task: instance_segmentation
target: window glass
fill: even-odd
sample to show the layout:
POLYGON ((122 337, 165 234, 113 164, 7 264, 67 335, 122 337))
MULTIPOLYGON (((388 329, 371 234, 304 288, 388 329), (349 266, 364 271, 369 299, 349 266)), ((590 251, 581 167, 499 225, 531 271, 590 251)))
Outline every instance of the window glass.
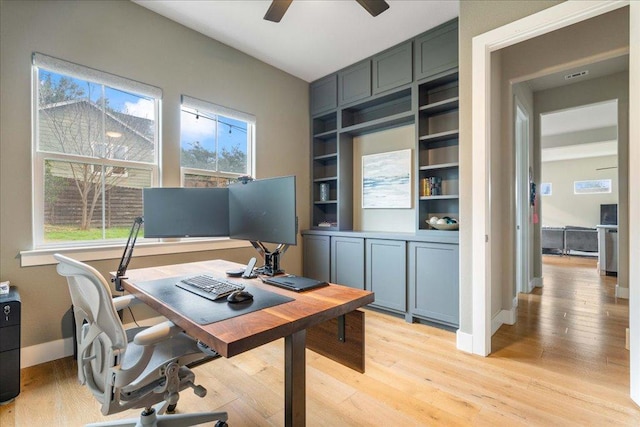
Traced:
POLYGON ((231 114, 223 114, 218 111, 222 109, 226 112, 231 110, 201 101, 183 102, 181 117, 181 152, 182 182, 184 187, 224 187, 240 176, 251 175, 251 154, 253 145, 254 121, 249 118, 232 117, 231 114))
POLYGON ((158 167, 158 127, 156 117, 159 98, 113 87, 99 80, 103 74, 106 81, 112 80, 127 83, 125 79, 54 59, 54 65, 60 64, 60 69, 49 69, 36 63, 34 69, 35 80, 34 95, 37 101, 34 152, 34 229, 36 247, 51 244, 76 244, 81 241, 94 242, 98 240, 123 239, 127 237, 134 218, 142 214, 142 188, 157 185, 158 167), (83 73, 92 78, 81 78, 83 73))

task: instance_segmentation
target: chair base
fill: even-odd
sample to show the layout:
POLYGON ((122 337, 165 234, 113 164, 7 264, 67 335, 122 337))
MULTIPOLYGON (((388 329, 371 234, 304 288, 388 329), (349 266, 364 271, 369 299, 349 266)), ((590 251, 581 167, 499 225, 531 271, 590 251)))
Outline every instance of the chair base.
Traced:
POLYGON ((201 424, 207 422, 218 421, 215 427, 228 427, 227 422, 228 416, 226 412, 191 413, 187 414, 156 415, 156 410, 152 408, 151 411, 143 410, 138 419, 117 420, 104 422, 87 424, 86 427, 180 427, 186 427, 201 424))

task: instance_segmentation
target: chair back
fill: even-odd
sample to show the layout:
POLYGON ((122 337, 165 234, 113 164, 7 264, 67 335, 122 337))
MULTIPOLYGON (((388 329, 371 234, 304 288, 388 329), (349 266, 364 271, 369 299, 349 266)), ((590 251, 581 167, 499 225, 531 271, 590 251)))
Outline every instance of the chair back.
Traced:
POLYGON ((58 263, 57 270, 59 274, 66 277, 74 311, 77 342, 77 353, 78 377, 81 383, 87 385, 103 406, 104 411, 112 399, 113 387, 109 378, 112 368, 119 365, 127 346, 127 336, 113 303, 109 285, 102 275, 94 268, 88 265, 59 254, 53 254, 58 263))

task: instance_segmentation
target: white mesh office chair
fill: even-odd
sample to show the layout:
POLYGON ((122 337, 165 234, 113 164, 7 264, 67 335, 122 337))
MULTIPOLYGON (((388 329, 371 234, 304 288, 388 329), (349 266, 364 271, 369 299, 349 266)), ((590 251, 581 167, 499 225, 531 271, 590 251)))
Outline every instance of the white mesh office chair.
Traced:
POLYGON ((125 331, 116 311, 139 301, 131 295, 112 298, 108 284, 102 275, 92 267, 62 255, 54 254, 55 259, 59 262, 57 269, 59 274, 66 277, 73 305, 77 342, 78 378, 82 384, 86 384, 100 403, 102 414, 108 415, 132 408, 145 408, 138 419, 90 424, 94 426, 188 426, 218 420, 216 427, 227 426, 227 412, 162 415, 170 406, 174 408, 179 398, 179 392, 188 387, 193 388, 195 394, 203 398, 207 390, 194 384, 195 376, 187 366, 209 357, 198 349, 196 341, 182 332, 180 328, 168 321, 148 328, 136 328, 125 331))

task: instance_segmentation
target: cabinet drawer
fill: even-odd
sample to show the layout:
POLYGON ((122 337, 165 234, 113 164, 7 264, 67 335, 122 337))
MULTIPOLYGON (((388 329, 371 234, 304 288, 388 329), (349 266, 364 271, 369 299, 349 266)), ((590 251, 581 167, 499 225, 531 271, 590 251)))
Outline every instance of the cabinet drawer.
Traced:
POLYGON ((459 245, 415 242, 410 242, 409 247, 409 309, 411 314, 450 325, 457 326, 459 322, 459 273, 458 269, 459 245))
POLYGON ((366 60, 340 72, 338 78, 339 90, 338 90, 340 105, 348 104, 348 103, 364 99, 371 96, 371 62, 366 60))
POLYGON ((330 281, 330 236, 323 236, 305 235, 303 238, 304 264, 303 269, 305 277, 313 278, 319 280, 330 281))
POLYGON ((407 294, 406 289, 406 241, 401 241, 374 239, 367 239, 366 244, 366 289, 375 293, 375 301, 372 305, 397 311, 402 313, 406 313, 407 294))
POLYGON ((396 47, 377 55, 373 59, 373 93, 378 94, 412 82, 413 78, 412 68, 412 42, 408 42, 404 44, 396 47))
POLYGON ((457 22, 446 24, 416 39, 415 44, 415 76, 416 80, 432 76, 437 74, 458 67, 458 27, 457 22))
POLYGON ((360 289, 364 289, 365 282, 364 277, 364 268, 365 264, 364 255, 364 238, 338 237, 331 237, 331 282, 360 289))
POLYGON ((337 74, 333 74, 322 79, 312 83, 310 86, 310 110, 312 116, 321 113, 337 108, 337 74))

